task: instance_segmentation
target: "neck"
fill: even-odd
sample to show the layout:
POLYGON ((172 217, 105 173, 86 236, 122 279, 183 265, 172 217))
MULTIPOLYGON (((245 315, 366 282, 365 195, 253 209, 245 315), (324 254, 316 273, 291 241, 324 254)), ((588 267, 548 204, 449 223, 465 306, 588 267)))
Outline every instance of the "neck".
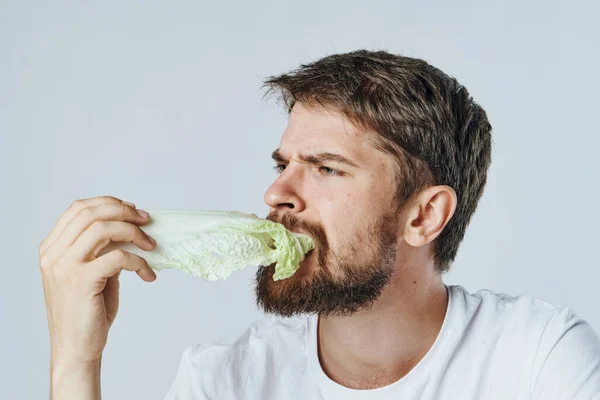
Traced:
POLYGON ((448 300, 446 288, 439 275, 431 268, 412 268, 415 273, 411 273, 410 269, 398 268, 391 281, 371 308, 345 317, 319 317, 318 330, 318 346, 320 363, 325 373, 333 380, 345 386, 356 389, 371 389, 384 386, 394 382, 406 375, 427 353, 435 341, 440 331, 446 312, 448 300), (423 274, 423 270, 431 270, 431 274, 423 274))

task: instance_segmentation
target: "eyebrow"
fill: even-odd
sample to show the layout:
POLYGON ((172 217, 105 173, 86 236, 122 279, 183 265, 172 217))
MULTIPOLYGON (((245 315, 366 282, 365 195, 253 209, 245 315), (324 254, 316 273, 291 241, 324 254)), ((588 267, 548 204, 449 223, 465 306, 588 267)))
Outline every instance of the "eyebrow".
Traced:
MULTIPOLYGON (((310 164, 321 164, 327 162, 336 162, 346 164, 356 168, 360 168, 356 163, 346 157, 339 154, 328 152, 322 152, 317 154, 309 155, 304 155, 300 154, 298 158, 303 161, 310 164)), ((272 152, 272 159, 277 162, 288 162, 281 154, 279 148, 272 152)))

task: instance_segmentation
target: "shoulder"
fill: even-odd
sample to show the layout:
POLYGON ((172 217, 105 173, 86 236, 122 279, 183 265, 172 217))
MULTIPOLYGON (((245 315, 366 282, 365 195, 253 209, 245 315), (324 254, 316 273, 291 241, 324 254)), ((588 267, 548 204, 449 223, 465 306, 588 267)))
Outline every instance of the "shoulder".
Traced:
POLYGON ((501 351, 510 351, 517 357, 527 357, 531 360, 548 351, 549 343, 555 342, 567 332, 571 330, 594 333, 589 324, 578 316, 571 308, 557 305, 531 296, 519 295, 515 296, 483 289, 471 294, 461 286, 449 286, 452 308, 450 312, 450 325, 460 330, 463 336, 469 339, 471 343, 478 345, 489 345, 501 351))
POLYGON ((236 338, 232 340, 219 340, 206 343, 187 346, 183 355, 188 357, 190 367, 194 369, 229 371, 233 373, 245 373, 244 366, 251 365, 255 370, 260 369, 262 365, 271 365, 279 363, 281 354, 287 354, 290 358, 294 352, 304 355, 308 325, 308 317, 294 319, 268 316, 256 321, 247 328, 236 338))
POLYGON ((513 296, 484 289, 471 294, 461 286, 448 286, 454 305, 453 315, 455 319, 464 325, 463 334, 475 345, 493 349, 499 353, 495 360, 510 360, 513 366, 522 365, 528 370, 532 398, 546 399, 560 393, 566 398, 589 398, 575 396, 575 394, 600 393, 600 338, 593 328, 570 307, 561 306, 530 296, 513 296))
POLYGON ((535 329, 543 331, 551 320, 558 314, 566 314, 573 312, 568 308, 559 306, 535 297, 524 295, 511 295, 486 289, 481 289, 473 293, 468 292, 464 287, 457 285, 448 286, 451 298, 454 304, 455 311, 468 323, 482 325, 492 325, 498 328, 509 328, 513 331, 518 330, 530 331, 535 329))
POLYGON ((571 309, 566 307, 559 307, 548 322, 538 345, 534 362, 532 392, 534 399, 545 399, 560 393, 559 397, 568 399, 600 397, 600 338, 591 326, 571 309))

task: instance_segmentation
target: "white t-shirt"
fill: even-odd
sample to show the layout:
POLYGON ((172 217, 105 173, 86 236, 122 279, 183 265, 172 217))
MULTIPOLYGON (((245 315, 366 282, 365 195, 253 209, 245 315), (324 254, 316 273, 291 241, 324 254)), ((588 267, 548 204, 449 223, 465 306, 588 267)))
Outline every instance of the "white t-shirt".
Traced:
POLYGON ((317 354, 317 315, 300 318, 284 318, 269 316, 255 323, 234 341, 209 343, 185 348, 175 379, 167 395, 166 400, 243 400, 312 400, 327 399, 354 400, 408 399, 431 400, 485 400, 554 399, 577 400, 600 399, 600 339, 590 326, 568 308, 560 307, 530 297, 512 297, 483 290, 471 295, 462 286, 447 286, 449 293, 448 309, 439 335, 428 353, 409 373, 399 380, 381 388, 364 390, 350 389, 331 380, 322 369, 317 354))

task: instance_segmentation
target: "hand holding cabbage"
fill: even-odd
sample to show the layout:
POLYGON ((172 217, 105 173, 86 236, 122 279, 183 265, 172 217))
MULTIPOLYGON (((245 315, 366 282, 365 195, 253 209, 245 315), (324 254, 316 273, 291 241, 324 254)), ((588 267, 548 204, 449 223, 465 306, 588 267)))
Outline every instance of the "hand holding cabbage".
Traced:
POLYGON ((119 275, 122 270, 134 271, 144 280, 150 282, 156 278, 155 271, 169 268, 178 269, 209 280, 227 278, 233 271, 243 267, 276 264, 274 280, 287 278, 294 274, 305 254, 314 247, 310 236, 288 232, 283 225, 250 214, 220 211, 151 211, 150 217, 132 204, 110 196, 105 196, 75 201, 61 216, 49 234, 39 246, 39 259, 47 311, 51 350, 51 398, 80 398, 85 394, 100 397, 100 362, 110 328, 116 317, 119 305, 119 275))

